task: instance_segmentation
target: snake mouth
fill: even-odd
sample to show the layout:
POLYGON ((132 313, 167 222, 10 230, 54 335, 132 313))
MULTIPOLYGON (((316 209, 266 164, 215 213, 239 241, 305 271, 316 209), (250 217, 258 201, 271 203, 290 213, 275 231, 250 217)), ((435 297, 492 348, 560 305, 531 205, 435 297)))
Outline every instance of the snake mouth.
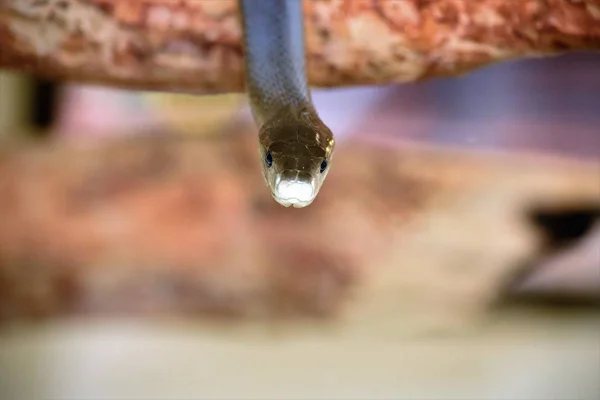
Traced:
POLYGON ((286 207, 302 208, 311 204, 316 196, 318 189, 317 179, 313 177, 310 173, 298 171, 286 171, 276 177, 273 187, 272 194, 275 200, 280 204, 286 207))
POLYGON ((273 197, 277 202, 285 207, 289 207, 292 206, 295 208, 301 208, 305 207, 309 205, 313 202, 313 199, 303 201, 295 198, 289 199, 283 199, 279 198, 274 194, 273 193, 273 197))

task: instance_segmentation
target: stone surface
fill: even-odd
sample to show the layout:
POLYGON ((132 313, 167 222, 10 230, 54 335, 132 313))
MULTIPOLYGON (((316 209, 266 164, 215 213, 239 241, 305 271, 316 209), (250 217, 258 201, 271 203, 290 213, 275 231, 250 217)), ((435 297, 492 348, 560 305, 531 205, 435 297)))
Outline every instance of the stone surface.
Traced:
MULTIPOLYGON (((309 79, 312 85, 321 87, 410 82, 438 76, 457 75, 488 64, 512 59, 553 54, 567 51, 600 49, 600 2, 596 0, 407 0, 403 1, 369 0, 337 1, 315 0, 305 2, 307 57, 309 79)), ((31 72, 46 77, 148 89, 180 91, 200 93, 234 92, 243 90, 241 34, 235 1, 105 0, 0 0, 0 66, 31 72)))

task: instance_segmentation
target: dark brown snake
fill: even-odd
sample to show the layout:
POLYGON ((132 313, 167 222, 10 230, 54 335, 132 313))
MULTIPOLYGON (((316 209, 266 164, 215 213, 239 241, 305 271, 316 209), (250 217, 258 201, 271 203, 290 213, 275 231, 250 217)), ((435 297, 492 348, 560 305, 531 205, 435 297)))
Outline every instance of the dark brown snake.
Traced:
POLYGON ((313 202, 330 169, 335 144, 333 133, 321 120, 313 104, 306 76, 302 0, 238 0, 243 28, 245 55, 245 73, 246 87, 253 116, 259 130, 259 154, 264 178, 275 200, 284 206, 305 207, 313 202))

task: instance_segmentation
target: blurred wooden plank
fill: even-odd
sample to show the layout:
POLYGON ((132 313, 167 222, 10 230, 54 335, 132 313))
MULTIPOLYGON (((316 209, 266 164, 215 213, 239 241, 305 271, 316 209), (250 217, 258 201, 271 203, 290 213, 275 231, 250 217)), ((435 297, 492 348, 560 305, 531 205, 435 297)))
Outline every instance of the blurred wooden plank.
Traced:
POLYGON ((0 161, 0 215, 0 315, 5 322, 16 318, 90 314, 169 314, 207 318, 228 316, 236 321, 301 320, 306 317, 337 318, 360 333, 364 326, 407 330, 452 329, 477 320, 497 297, 508 279, 539 251, 542 239, 527 217, 528 211, 536 207, 599 205, 599 163, 459 151, 445 149, 353 143, 340 145, 329 179, 316 202, 306 209, 288 210, 275 203, 266 190, 256 162, 256 146, 251 127, 240 127, 241 137, 220 136, 210 140, 140 139, 99 146, 71 147, 61 145, 5 151, 0 161))
MULTIPOLYGON (((402 1, 370 0, 337 1, 315 0, 305 2, 307 57, 309 81, 312 85, 323 87, 411 82, 439 76, 455 76, 489 64, 513 59, 543 56, 571 51, 600 49, 600 3, 596 0, 473 0, 406 0, 402 1)), ((19 69, 54 79, 65 79, 142 89, 179 91, 199 93, 238 92, 243 89, 241 35, 235 0, 205 1, 137 0, 0 0, 0 67, 19 69)))

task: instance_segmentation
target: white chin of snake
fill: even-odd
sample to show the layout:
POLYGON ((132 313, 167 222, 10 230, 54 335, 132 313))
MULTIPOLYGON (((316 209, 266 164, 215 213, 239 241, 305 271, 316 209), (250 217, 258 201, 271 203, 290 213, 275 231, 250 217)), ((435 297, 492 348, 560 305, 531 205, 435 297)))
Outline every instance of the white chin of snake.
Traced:
POLYGON ((273 193, 274 199, 280 204, 286 207, 292 206, 298 208, 306 207, 312 203, 316 194, 316 183, 314 179, 312 182, 288 181, 283 180, 278 183, 273 193))

